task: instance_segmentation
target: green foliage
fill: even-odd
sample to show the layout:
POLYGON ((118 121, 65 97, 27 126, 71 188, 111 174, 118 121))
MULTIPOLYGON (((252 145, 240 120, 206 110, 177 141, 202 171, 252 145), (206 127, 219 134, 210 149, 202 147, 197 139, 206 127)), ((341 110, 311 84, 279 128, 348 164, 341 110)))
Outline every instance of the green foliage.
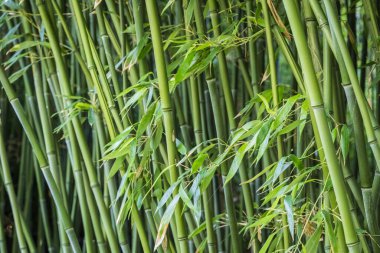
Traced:
POLYGON ((0 84, 0 159, 0 252, 165 252, 298 252, 380 252, 378 217, 380 180, 377 170, 380 166, 378 63, 380 59, 378 18, 375 1, 341 1, 339 5, 329 0, 239 1, 223 0, 141 1, 77 1, 20 1, 0 0, 0 84))

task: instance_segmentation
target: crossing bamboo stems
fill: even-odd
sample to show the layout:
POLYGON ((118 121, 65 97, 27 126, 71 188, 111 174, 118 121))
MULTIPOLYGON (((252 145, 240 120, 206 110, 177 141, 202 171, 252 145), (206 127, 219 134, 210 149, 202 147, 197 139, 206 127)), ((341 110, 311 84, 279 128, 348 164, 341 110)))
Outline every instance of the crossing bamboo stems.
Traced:
MULTIPOLYGON (((110 217, 107 211, 101 195, 99 184, 96 177, 92 162, 90 157, 88 147, 84 135, 83 130, 78 118, 75 116, 72 120, 73 127, 79 144, 86 167, 88 171, 89 180, 99 209, 103 223, 107 232, 107 236, 112 250, 118 250, 117 242, 116 237, 112 228, 110 217)), ((72 102, 67 98, 71 96, 71 91, 69 87, 69 82, 64 62, 62 56, 60 52, 60 48, 56 37, 47 14, 46 9, 43 3, 37 1, 37 5, 46 28, 46 31, 49 37, 49 40, 52 45, 52 50, 55 57, 55 61, 60 75, 58 76, 59 80, 60 87, 62 94, 66 97, 64 101, 65 105, 68 105, 72 102)))
POLYGON ((81 252, 79 244, 78 239, 73 228, 71 220, 64 203, 58 188, 49 169, 48 163, 38 141, 34 131, 31 126, 27 119, 24 111, 18 98, 17 97, 15 92, 11 86, 4 70, 3 67, 0 67, 0 80, 6 92, 8 98, 22 125, 25 132, 28 137, 30 144, 32 145, 33 151, 38 160, 39 165, 44 175, 46 181, 49 187, 60 215, 60 218, 63 224, 66 233, 70 241, 71 246, 74 252, 81 252))

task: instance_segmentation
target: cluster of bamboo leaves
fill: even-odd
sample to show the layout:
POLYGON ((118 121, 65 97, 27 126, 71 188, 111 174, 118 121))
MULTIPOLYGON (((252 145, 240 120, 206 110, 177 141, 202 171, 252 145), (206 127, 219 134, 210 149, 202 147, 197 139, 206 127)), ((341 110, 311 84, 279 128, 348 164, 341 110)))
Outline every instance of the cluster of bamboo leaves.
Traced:
POLYGON ((380 60, 379 14, 380 2, 376 0, 126 0, 35 0, 0 0, 0 176, 0 252, 256 252, 380 252, 380 172, 380 109, 378 64, 380 60))

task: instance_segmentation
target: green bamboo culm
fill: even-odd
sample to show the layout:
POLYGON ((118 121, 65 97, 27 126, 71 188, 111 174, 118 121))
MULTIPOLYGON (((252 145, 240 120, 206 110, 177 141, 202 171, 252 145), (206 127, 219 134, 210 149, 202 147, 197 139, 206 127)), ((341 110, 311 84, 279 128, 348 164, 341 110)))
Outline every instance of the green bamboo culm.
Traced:
POLYGON ((31 145, 34 153, 38 160, 39 165, 44 175, 46 181, 52 194, 58 209, 60 213, 60 219, 63 223, 64 229, 70 241, 71 246, 74 252, 82 252, 69 215, 67 210, 64 205, 63 200, 51 173, 49 169, 48 163, 42 150, 37 140, 35 133, 27 119, 25 113, 19 100, 9 81, 3 68, 0 65, 0 81, 15 112, 23 127, 31 145))
POLYGON ((311 58, 311 54, 308 48, 307 42, 299 13, 297 11, 297 6, 293 0, 287 0, 283 2, 295 40, 305 80, 305 87, 310 99, 310 104, 314 112, 317 122, 317 126, 321 139, 329 171, 333 185, 344 229, 346 243, 350 252, 360 252, 360 244, 357 237, 349 210, 343 177, 335 151, 333 143, 330 135, 330 131, 327 122, 327 118, 325 114, 322 97, 318 86, 318 82, 313 69, 311 58))
POLYGON ((0 154, 1 158, 2 178, 3 185, 5 186, 11 203, 12 211, 14 215, 15 226, 16 228, 17 239, 19 246, 19 252, 29 252, 25 241, 25 237, 23 233, 21 222, 22 217, 20 214, 20 209, 18 205, 14 188, 10 171, 9 163, 7 157, 5 144, 3 136, 2 122, 0 122, 0 154))
MULTIPOLYGON (((154 57, 157 70, 158 81, 161 105, 163 113, 168 159, 168 163, 167 165, 170 169, 170 177, 171 183, 175 183, 178 177, 178 172, 175 163, 177 150, 175 144, 175 138, 173 112, 172 104, 169 91, 169 86, 167 76, 166 64, 163 51, 161 33, 159 16, 156 2, 152 0, 145 0, 146 4, 150 27, 154 52, 154 57)), ((187 231, 181 213, 182 209, 180 200, 175 207, 175 220, 177 231, 177 239, 180 245, 180 251, 184 253, 188 253, 187 236, 187 231)), ((175 195, 177 190, 173 191, 175 195)))

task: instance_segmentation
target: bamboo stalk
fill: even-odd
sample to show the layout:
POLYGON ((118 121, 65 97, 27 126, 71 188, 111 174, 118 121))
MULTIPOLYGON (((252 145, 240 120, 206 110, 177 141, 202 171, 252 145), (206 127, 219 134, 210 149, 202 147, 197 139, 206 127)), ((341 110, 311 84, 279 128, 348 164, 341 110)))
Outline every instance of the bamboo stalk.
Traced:
POLYGON ((305 86, 310 98, 310 102, 317 120, 317 126, 321 137, 322 145, 324 149, 326 157, 326 160, 331 177, 338 205, 342 220, 347 246, 351 252, 359 252, 360 246, 351 218, 347 201, 347 197, 345 193, 343 177, 334 149, 324 110, 321 94, 318 87, 318 83, 314 72, 313 67, 310 63, 311 56, 307 46, 306 40, 300 17, 294 2, 293 0, 288 0, 284 2, 285 9, 295 38, 295 42, 298 50, 301 63, 301 68, 303 69, 305 81, 305 86))
POLYGON ((16 95, 7 78, 3 67, 0 67, 0 81, 6 91, 9 100, 21 123, 29 140, 29 141, 33 148, 33 151, 38 160, 41 169, 52 194, 60 214, 60 219, 61 219, 66 233, 70 241, 70 243, 74 252, 81 252, 77 237, 74 230, 68 213, 53 177, 49 169, 48 163, 40 146, 37 140, 37 138, 30 124, 27 120, 25 113, 21 105, 19 100, 16 95))
MULTIPOLYGON (((165 60, 162 48, 162 41, 161 37, 159 17, 156 2, 149 0, 145 0, 146 4, 152 38, 154 53, 157 69, 157 73, 159 85, 159 89, 164 119, 166 142, 168 153, 168 163, 167 165, 170 169, 170 179, 172 184, 176 182, 178 177, 178 172, 175 163, 176 155, 177 151, 174 143, 175 139, 174 127, 173 126, 174 122, 172 114, 172 108, 167 77, 166 66, 165 60)), ((187 234, 181 213, 182 205, 180 200, 175 207, 175 221, 177 228, 177 239, 180 245, 180 250, 185 253, 188 252, 187 239, 187 234)), ((176 195, 179 190, 174 190, 173 194, 176 195)))

